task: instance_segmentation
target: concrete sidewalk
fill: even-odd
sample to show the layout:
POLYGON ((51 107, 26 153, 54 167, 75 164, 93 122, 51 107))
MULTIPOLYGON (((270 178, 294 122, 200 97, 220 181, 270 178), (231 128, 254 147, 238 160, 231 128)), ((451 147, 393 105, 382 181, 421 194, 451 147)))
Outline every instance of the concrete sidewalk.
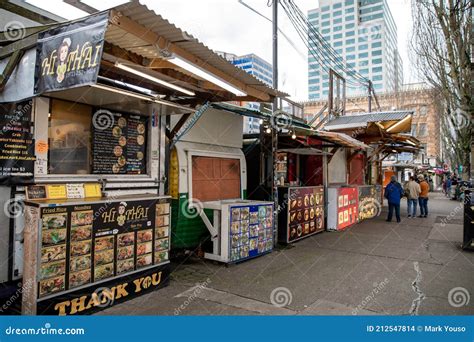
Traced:
POLYGON ((377 218, 358 224, 343 232, 325 232, 273 252, 268 255, 229 267, 193 257, 180 264, 175 264, 170 285, 166 288, 109 308, 98 314, 115 315, 269 315, 380 315, 474 315, 474 297, 466 304, 470 295, 474 296, 474 253, 461 251, 463 210, 459 202, 450 201, 437 192, 430 197, 430 213, 428 218, 406 218, 406 203, 402 205, 402 220, 401 224, 385 222, 385 211, 377 218))

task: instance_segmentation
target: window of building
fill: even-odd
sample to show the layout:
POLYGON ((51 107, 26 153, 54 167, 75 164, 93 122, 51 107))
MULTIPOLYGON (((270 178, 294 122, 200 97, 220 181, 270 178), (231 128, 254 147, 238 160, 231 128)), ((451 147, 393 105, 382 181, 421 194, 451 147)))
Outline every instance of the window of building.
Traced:
POLYGON ((360 44, 359 46, 359 50, 367 50, 368 48, 368 44, 360 44))
POLYGON ((372 56, 380 56, 382 55, 382 51, 380 50, 375 50, 373 51, 372 52, 372 56))
POLYGON ((418 129, 418 136, 423 137, 425 137, 427 134, 426 128, 426 124, 424 123, 420 123, 418 129))
POLYGON ((364 75, 368 75, 369 71, 369 69, 361 69, 359 72, 364 75))
POLYGON ((354 0, 346 0, 345 3, 346 6, 349 6, 354 4, 354 0))
POLYGON ((427 114, 427 107, 425 106, 421 106, 420 111, 420 116, 426 116, 427 114))
POLYGON ((382 67, 376 67, 372 68, 372 73, 381 73, 383 69, 382 67))
POLYGON ((323 88, 327 88, 329 86, 329 82, 324 82, 323 84, 323 88))
POLYGON ((319 91, 320 89, 320 87, 318 86, 310 86, 309 88, 309 92, 319 91))
MULTIPOLYGON (((346 38, 347 37, 351 37, 355 35, 355 32, 353 31, 349 31, 345 33, 346 38)), ((347 24, 346 27, 347 29, 347 24)))
POLYGON ((368 56, 368 52, 363 52, 365 53, 359 53, 358 57, 361 58, 367 58, 368 56))
POLYGON ((374 75, 372 78, 373 81, 381 81, 383 78, 383 76, 381 75, 374 75))
POLYGON ((376 6, 363 8, 360 9, 360 14, 365 14, 374 12, 382 10, 382 6, 384 5, 380 5, 376 6))
POLYGON ((323 14, 321 17, 322 20, 329 19, 330 17, 330 13, 325 13, 327 14, 323 14))
POLYGON ((339 11, 334 11, 333 13, 333 17, 340 16, 342 15, 342 10, 337 10, 339 11))
POLYGON ((322 22, 322 27, 326 27, 330 26, 330 21, 326 21, 322 22))
POLYGON ((345 25, 346 30, 347 29, 351 29, 355 27, 355 24, 353 23, 349 23, 345 25))
POLYGON ((333 5, 333 9, 337 9, 342 7, 342 3, 336 3, 333 5))
POLYGON ((333 20, 333 24, 341 24, 342 22, 342 18, 338 18, 333 20))
POLYGON ((355 39, 353 38, 349 39, 346 39, 346 43, 347 45, 354 44, 355 44, 355 39))
POLYGON ((355 51, 355 47, 353 46, 349 47, 346 47, 346 53, 350 52, 354 52, 355 51))
MULTIPOLYGON (((323 29, 322 28, 321 33, 324 34, 330 33, 330 28, 326 28, 328 29, 323 29)), ((329 39, 329 37, 324 37, 325 39, 329 39)))
POLYGON ((374 64, 382 64, 382 58, 376 58, 378 59, 373 59, 372 62, 374 64))
POLYGON ((340 56, 343 52, 343 49, 338 48, 340 49, 335 49, 335 50, 340 56))
POLYGON ((342 31, 343 26, 342 28, 342 26, 337 26, 333 28, 334 33, 335 32, 340 31, 342 31))
POLYGON ((343 42, 341 41, 336 41, 338 42, 334 42, 333 46, 335 47, 339 47, 343 45, 343 42))
POLYGON ((355 20, 355 16, 353 15, 349 15, 345 17, 346 22, 347 21, 351 21, 355 20))
POLYGON ((338 34, 333 35, 333 39, 338 39, 342 38, 342 33, 338 33, 338 34))
POLYGON ((348 7, 350 8, 346 8, 345 11, 346 14, 353 13, 354 13, 354 7, 348 7))
POLYGON ((417 132, 417 124, 415 123, 411 125, 411 134, 412 136, 416 136, 417 132))
POLYGON ((319 17, 319 13, 315 12, 316 13, 310 13, 308 16, 309 20, 318 18, 319 17))
POLYGON ((372 43, 372 48, 377 48, 382 46, 382 42, 376 42, 372 43))
POLYGON ((322 10, 320 11, 325 12, 330 10, 330 6, 325 6, 320 9, 322 10))
POLYGON ((383 85, 381 84, 374 84, 374 89, 379 90, 381 90, 383 87, 383 85))
POLYGON ((351 60, 355 59, 355 55, 347 55, 346 58, 346 60, 351 60))
POLYGON ((320 74, 320 72, 318 71, 310 71, 309 74, 310 78, 312 76, 319 76, 320 74))
POLYGON ((359 61, 359 66, 367 66, 368 64, 368 60, 361 60, 363 61, 359 61))

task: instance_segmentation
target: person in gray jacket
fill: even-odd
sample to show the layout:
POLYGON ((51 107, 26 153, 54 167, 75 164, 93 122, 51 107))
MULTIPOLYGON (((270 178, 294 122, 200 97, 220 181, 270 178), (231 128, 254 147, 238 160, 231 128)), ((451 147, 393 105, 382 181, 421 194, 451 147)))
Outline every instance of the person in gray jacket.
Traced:
POLYGON ((421 190, 420 185, 416 182, 415 181, 415 177, 411 176, 410 179, 405 186, 405 193, 407 197, 408 218, 409 217, 416 217, 418 199, 421 192, 421 190))

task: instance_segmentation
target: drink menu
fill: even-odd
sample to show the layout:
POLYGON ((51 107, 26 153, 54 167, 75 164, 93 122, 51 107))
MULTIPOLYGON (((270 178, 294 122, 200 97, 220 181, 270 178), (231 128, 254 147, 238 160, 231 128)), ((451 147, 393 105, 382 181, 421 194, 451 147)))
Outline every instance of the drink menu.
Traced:
POLYGON ((41 237, 41 260, 39 278, 39 297, 44 297, 67 290, 119 276, 153 265, 159 264, 168 260, 169 246, 170 203, 168 199, 155 199, 157 200, 123 201, 54 207, 41 209, 42 224, 41 237))
POLYGON ((146 136, 147 118, 139 115, 116 113, 105 111, 101 114, 108 117, 101 122, 99 118, 95 124, 94 121, 92 127, 93 137, 93 162, 92 173, 97 174, 142 174, 146 173, 146 136))

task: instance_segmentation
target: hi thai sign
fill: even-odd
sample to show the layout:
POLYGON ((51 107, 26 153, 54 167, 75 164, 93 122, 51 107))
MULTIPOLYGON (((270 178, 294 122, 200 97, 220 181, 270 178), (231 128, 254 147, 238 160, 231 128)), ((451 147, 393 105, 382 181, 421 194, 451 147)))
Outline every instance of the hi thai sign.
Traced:
POLYGON ((104 38, 108 20, 108 12, 97 15, 90 16, 82 20, 59 26, 39 34, 37 46, 37 53, 35 71, 35 93, 38 94, 92 84, 96 83, 103 50, 104 38))

